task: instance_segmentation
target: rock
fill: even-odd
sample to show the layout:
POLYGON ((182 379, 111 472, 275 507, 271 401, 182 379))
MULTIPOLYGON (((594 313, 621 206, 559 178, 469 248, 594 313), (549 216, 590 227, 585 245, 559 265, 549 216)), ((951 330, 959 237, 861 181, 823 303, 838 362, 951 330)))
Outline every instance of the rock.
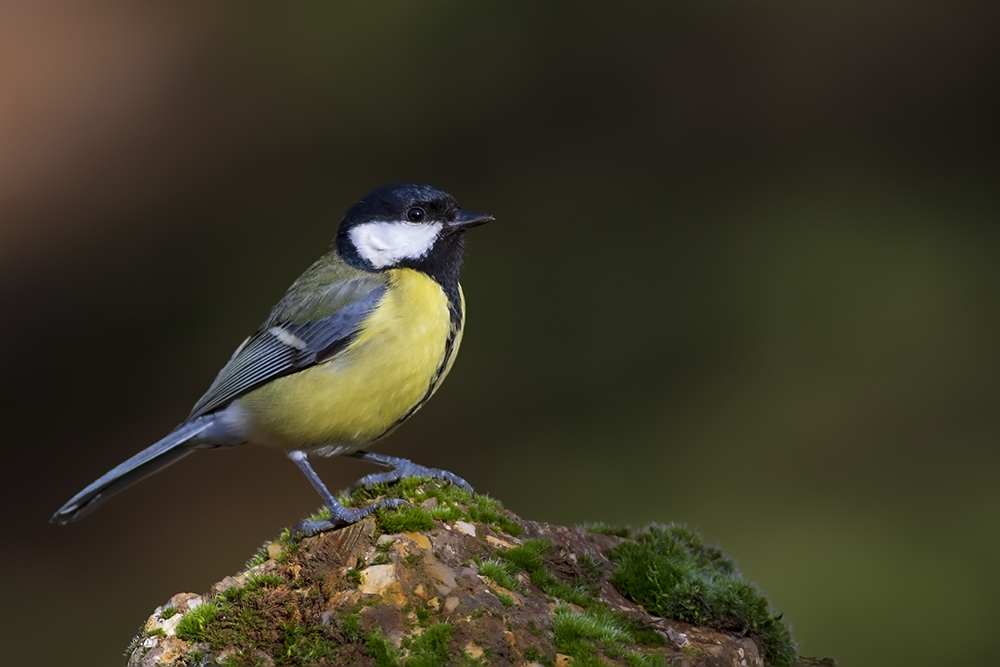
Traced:
POLYGON ((472 659, 477 660, 481 658, 484 654, 484 650, 480 647, 474 643, 470 641, 465 645, 464 650, 472 659))
POLYGON ((239 588, 245 585, 246 578, 245 574, 237 577, 227 576, 212 586, 211 591, 212 595, 218 595, 229 588, 239 588))
MULTIPOLYGON (((448 589, 441 594, 446 594, 455 588, 457 584, 454 570, 440 561, 433 556, 428 554, 423 560, 424 564, 424 569, 427 574, 448 589)), ((441 590, 440 585, 437 589, 441 590)))
POLYGON ((503 540, 497 538, 492 535, 487 535, 486 538, 487 543, 495 547, 506 549, 513 548, 515 545, 509 541, 503 540))
MULTIPOLYGON (((387 533, 380 528, 384 512, 348 527, 295 541, 287 539, 267 549, 269 560, 247 571, 222 578, 209 595, 177 594, 153 613, 130 652, 129 667, 229 664, 400 665, 419 657, 422 664, 458 664, 471 661, 492 665, 572 665, 576 650, 585 650, 606 663, 623 665, 654 659, 681 667, 764 667, 764 655, 777 656, 775 666, 793 667, 790 639, 783 654, 763 641, 759 629, 739 628, 731 617, 718 620, 714 627, 698 627, 680 620, 653 616, 636 600, 623 595, 610 581, 620 564, 611 560, 621 545, 640 544, 643 532, 621 531, 629 537, 522 520, 499 507, 496 503, 435 482, 408 482, 404 497, 414 502, 405 512, 420 513, 422 508, 441 508, 465 518, 446 522, 417 515, 424 527, 387 533), (182 622, 190 614, 197 614, 195 623, 182 622)), ((697 544, 695 548, 711 562, 724 558, 719 551, 697 544)), ((802 660, 799 665, 833 665, 829 662, 802 660)), ((783 623, 778 616, 765 616, 767 623, 783 623)), ((393 529, 399 531, 400 521, 393 519, 393 529)))
POLYGON ((132 654, 128 662, 128 667, 180 667, 187 664, 185 658, 190 651, 188 643, 176 637, 167 637, 153 636, 146 638, 139 642, 139 646, 132 654))
POLYGON ((431 548, 430 540, 425 536, 421 534, 412 532, 406 532, 402 534, 412 541, 422 550, 427 550, 431 548))
POLYGON ((460 532, 464 534, 472 537, 476 537, 476 529, 474 524, 460 520, 455 522, 455 529, 460 532))
POLYGON ((203 602, 203 596, 192 593, 179 593, 170 598, 164 607, 173 607, 182 612, 186 612, 195 608, 203 602))
POLYGON ((396 583, 395 568, 395 564, 385 564, 381 565, 374 565, 367 568, 362 572, 363 581, 359 589, 362 593, 370 595, 376 595, 380 594, 393 583, 396 583))

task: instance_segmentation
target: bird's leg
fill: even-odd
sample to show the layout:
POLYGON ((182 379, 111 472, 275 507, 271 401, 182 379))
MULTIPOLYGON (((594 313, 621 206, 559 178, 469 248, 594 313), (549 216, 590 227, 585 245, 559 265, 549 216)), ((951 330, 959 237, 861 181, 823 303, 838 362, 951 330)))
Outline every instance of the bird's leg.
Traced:
POLYGON ((460 477, 446 470, 425 467, 405 459, 358 450, 348 455, 389 469, 385 472, 369 474, 356 482, 352 488, 356 489, 360 487, 370 488, 380 483, 387 483, 407 477, 427 477, 445 481, 464 489, 471 493, 475 493, 470 484, 460 477))
POLYGON ((331 515, 330 520, 306 521, 294 527, 293 534, 299 534, 305 536, 311 536, 329 530, 346 526, 357 522, 369 515, 379 508, 392 508, 408 503, 404 500, 395 498, 385 499, 361 508, 354 509, 345 507, 338 502, 315 472, 309 463, 305 452, 300 450, 289 450, 287 455, 299 468, 305 475, 322 498, 331 515))

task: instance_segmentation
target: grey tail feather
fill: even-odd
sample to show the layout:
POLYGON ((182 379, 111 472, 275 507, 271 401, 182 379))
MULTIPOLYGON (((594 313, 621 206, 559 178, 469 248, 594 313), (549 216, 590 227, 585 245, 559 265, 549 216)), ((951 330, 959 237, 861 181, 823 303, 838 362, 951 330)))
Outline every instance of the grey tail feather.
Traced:
POLYGON ((114 468, 80 492, 57 511, 50 520, 52 523, 65 524, 84 516, 109 497, 134 483, 182 458, 204 443, 199 436, 214 423, 214 415, 207 415, 180 426, 165 437, 114 468))

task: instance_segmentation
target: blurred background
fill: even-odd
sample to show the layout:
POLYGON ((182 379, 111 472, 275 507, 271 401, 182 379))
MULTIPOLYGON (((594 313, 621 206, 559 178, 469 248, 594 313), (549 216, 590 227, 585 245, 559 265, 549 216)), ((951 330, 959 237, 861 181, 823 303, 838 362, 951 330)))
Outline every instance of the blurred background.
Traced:
MULTIPOLYGON (((181 421, 231 353, 300 272, 326 248, 346 207, 376 186, 397 181, 430 182, 498 220, 470 234, 464 281, 470 312, 462 354, 438 396, 380 449, 453 470, 524 517, 563 524, 684 522, 730 553, 790 622, 803 654, 837 657, 843 665, 996 665, 992 639, 1000 622, 1000 388, 1000 230, 1000 95, 1000 18, 995 3, 655 3, 348 3, 283 7, 235 2, 108 4, 5 3, 0 9, 0 345, 3 349, 5 591, 0 638, 8 664, 112 666, 152 609, 178 591, 200 592, 241 567, 256 547, 319 506, 317 496, 293 465, 278 454, 249 447, 198 453, 121 494, 77 525, 50 526, 47 519, 68 497, 181 421)), ((334 458, 316 464, 329 486, 342 489, 371 468, 334 458)))

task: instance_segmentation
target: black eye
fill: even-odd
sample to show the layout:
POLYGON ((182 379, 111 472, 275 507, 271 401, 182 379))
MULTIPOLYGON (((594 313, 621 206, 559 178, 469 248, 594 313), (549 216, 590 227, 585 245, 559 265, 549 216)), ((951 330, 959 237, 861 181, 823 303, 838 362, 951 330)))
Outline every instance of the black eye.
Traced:
POLYGON ((426 213, 424 209, 420 207, 411 207, 407 212, 407 219, 412 222, 419 222, 424 219, 426 213))

